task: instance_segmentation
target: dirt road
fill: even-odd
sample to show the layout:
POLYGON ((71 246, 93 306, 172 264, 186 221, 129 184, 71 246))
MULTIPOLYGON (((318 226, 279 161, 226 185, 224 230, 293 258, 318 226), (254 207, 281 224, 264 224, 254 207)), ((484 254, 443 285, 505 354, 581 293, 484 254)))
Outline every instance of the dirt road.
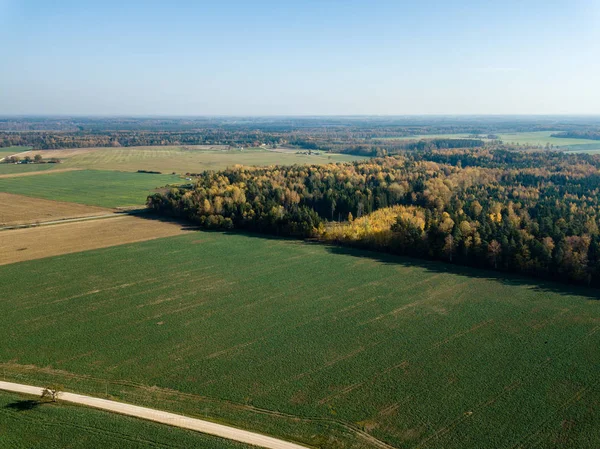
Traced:
MULTIPOLYGON (((73 403, 112 412, 144 419, 173 426, 196 431, 260 447, 272 449, 306 449, 306 447, 260 434, 185 416, 124 403, 66 392, 62 392, 58 395, 60 401, 73 403)), ((32 395, 41 396, 43 388, 9 382, 0 381, 0 390, 32 395)))

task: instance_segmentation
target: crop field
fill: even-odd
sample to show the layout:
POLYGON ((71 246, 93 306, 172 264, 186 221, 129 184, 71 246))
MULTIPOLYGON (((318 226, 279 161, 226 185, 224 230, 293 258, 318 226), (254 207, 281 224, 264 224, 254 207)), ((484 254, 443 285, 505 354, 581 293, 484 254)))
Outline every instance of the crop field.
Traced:
MULTIPOLYGON (((0 232, 0 265, 71 253, 170 236, 179 235, 185 233, 187 228, 177 223, 144 218, 140 216, 118 216, 86 221, 81 221, 21 229, 5 230, 0 232)), ((106 213, 111 214, 110 209, 106 213)))
POLYGON ((0 163, 0 176, 5 175, 17 175, 21 173, 44 172, 50 170, 55 170, 65 168, 58 164, 8 164, 0 163))
POLYGON ((0 449, 17 449, 21 448, 34 449, 87 449, 92 448, 115 449, 140 449, 152 447, 190 449, 188 448, 211 449, 251 449, 249 446, 197 433, 97 410, 60 403, 38 403, 36 398, 8 393, 0 392, 0 449))
POLYGON ((5 193, 0 192, 0 227, 9 225, 24 224, 38 222, 106 214, 111 213, 111 209, 106 209, 92 206, 88 206, 72 203, 53 201, 5 193))
POLYGON ((564 146, 588 144, 600 144, 596 141, 587 139, 564 138, 550 137, 557 131, 539 131, 537 132, 526 132, 516 133, 498 134, 499 138, 506 143, 514 143, 545 146, 547 143, 555 146, 564 146))
POLYGON ((381 441, 399 448, 600 448, 600 303, 597 291, 577 289, 469 269, 323 245, 245 235, 193 231, 185 235, 0 266, 0 316, 12 326, 0 326, 0 368, 8 380, 37 384, 55 380, 74 391, 95 394, 205 417, 323 447, 332 448, 385 447, 381 441))
POLYGON ((316 164, 335 162, 343 162, 360 159, 361 157, 337 154, 319 154, 307 155, 253 148, 241 150, 237 149, 227 149, 221 146, 210 147, 204 146, 152 146, 148 147, 102 148, 91 148, 71 150, 57 150, 31 151, 30 156, 40 153, 46 158, 56 157, 62 160, 61 167, 88 169, 132 171, 143 170, 159 171, 163 173, 174 173, 200 172, 206 170, 219 170, 238 164, 246 165, 305 164, 309 163, 316 164))
POLYGON ((427 134, 410 136, 388 137, 374 138, 373 140, 385 141, 398 140, 402 141, 403 140, 417 140, 439 138, 457 138, 455 139, 469 138, 470 135, 466 133, 451 133, 449 134, 427 134))
POLYGON ((53 200, 79 203, 89 205, 109 208, 140 205, 145 204, 146 198, 154 189, 170 184, 176 184, 182 181, 180 177, 172 175, 159 175, 111 171, 89 170, 79 170, 59 173, 46 173, 42 175, 0 178, 0 192, 10 193, 53 200))
POLYGON ((0 159, 5 158, 3 157, 9 156, 22 152, 28 151, 31 147, 18 147, 12 146, 14 147, 1 147, 0 150, 0 159))
MULTIPOLYGON (((535 132, 501 133, 497 136, 505 143, 528 145, 543 146, 550 144, 556 147, 569 147, 568 150, 580 150, 591 149, 596 150, 600 149, 600 142, 588 139, 562 138, 552 137, 550 136, 558 131, 539 131, 535 132)), ((457 139, 464 138, 470 138, 470 134, 446 134, 424 135, 400 137, 379 138, 373 140, 379 140, 383 141, 390 140, 416 140, 440 138, 453 138, 457 139)))
POLYGON ((569 145, 565 151, 572 153, 579 153, 596 154, 600 153, 600 141, 597 141, 597 143, 593 144, 569 145))

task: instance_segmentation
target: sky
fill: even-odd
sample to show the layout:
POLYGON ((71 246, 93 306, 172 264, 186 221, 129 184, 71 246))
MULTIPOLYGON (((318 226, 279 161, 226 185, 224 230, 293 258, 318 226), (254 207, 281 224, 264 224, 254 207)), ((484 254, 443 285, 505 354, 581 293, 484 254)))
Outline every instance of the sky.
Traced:
POLYGON ((101 0, 0 0, 0 115, 403 115, 436 114, 600 114, 600 0, 367 0, 217 0, 209 1, 101 0))

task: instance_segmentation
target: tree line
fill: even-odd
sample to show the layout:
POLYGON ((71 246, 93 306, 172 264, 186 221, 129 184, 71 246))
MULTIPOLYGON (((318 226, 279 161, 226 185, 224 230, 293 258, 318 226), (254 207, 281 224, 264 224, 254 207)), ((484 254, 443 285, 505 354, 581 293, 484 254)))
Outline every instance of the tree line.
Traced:
POLYGON ((271 234, 313 238, 412 256, 520 273, 596 286, 600 286, 600 158, 593 156, 546 152, 518 152, 494 149, 468 148, 408 152, 402 155, 346 164, 279 166, 263 168, 239 167, 217 172, 203 172, 191 186, 153 195, 148 198, 148 206, 158 213, 183 218, 209 229, 243 229, 271 234))
POLYGON ((551 135, 552 137, 563 138, 587 139, 594 140, 600 140, 600 129, 585 129, 583 130, 574 130, 566 131, 555 133, 551 135))

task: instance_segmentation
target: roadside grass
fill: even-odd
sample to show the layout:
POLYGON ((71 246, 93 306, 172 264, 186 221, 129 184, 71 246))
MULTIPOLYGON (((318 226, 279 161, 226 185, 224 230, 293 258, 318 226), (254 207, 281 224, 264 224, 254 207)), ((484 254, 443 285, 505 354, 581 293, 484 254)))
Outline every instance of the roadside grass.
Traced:
POLYGON ((221 421, 320 447, 335 448, 381 447, 370 436, 399 448, 443 448, 448 449, 533 447, 600 448, 600 304, 598 291, 578 289, 486 272, 350 249, 242 234, 193 232, 186 235, 0 266, 0 316, 11 325, 1 326, 0 368, 8 380, 39 385, 54 379, 74 391, 109 397, 221 421))
POLYGON ((62 403, 40 403, 37 398, 0 391, 0 449, 26 448, 31 449, 62 449, 66 447, 73 449, 101 448, 106 449, 139 449, 151 447, 222 449, 250 449, 250 446, 198 433, 94 409, 62 403))
POLYGON ((160 175, 120 172, 115 171, 82 170, 57 173, 47 173, 43 175, 6 178, 0 178, 0 191, 10 193, 59 201, 63 201, 110 208, 141 205, 145 204, 146 198, 154 189, 170 184, 178 183, 182 181, 180 177, 172 175, 160 175))
POLYGON ((220 148, 210 149, 205 147, 189 146, 151 146, 147 147, 95 148, 38 152, 44 156, 45 154, 60 158, 63 162, 59 166, 63 168, 74 168, 129 171, 146 170, 159 171, 163 173, 196 173, 206 170, 220 170, 237 164, 262 166, 267 165, 320 164, 349 161, 363 159, 359 156, 336 154, 314 154, 310 155, 269 151, 261 148, 229 149, 220 148))

